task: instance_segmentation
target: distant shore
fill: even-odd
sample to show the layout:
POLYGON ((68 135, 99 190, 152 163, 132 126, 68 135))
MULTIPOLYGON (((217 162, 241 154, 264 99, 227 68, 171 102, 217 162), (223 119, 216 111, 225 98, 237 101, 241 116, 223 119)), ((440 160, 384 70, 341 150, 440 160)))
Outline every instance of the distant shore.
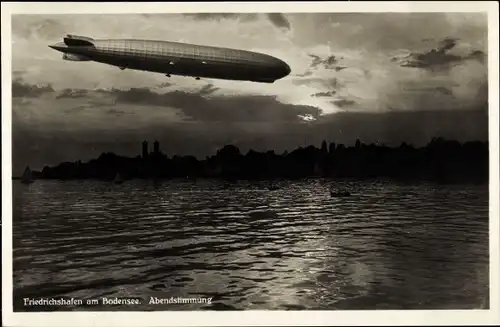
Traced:
POLYGON ((126 157, 111 153, 103 153, 97 158, 84 163, 80 160, 73 162, 63 162, 54 167, 45 166, 42 171, 31 171, 31 178, 35 180, 51 179, 56 180, 118 180, 123 181, 137 179, 169 180, 182 178, 199 179, 220 179, 228 181, 245 180, 294 180, 307 178, 346 179, 364 180, 369 179, 381 179, 414 181, 423 180, 447 182, 478 181, 487 181, 489 177, 489 153, 488 142, 474 141, 462 143, 441 138, 434 138, 426 146, 418 148, 410 144, 403 143, 398 147, 392 147, 376 144, 365 145, 359 139, 354 146, 348 147, 342 144, 328 143, 323 141, 320 148, 312 146, 300 147, 289 153, 277 154, 273 151, 259 152, 252 150, 243 155, 235 145, 226 145, 214 155, 201 160, 193 156, 168 156, 160 151, 159 142, 154 142, 154 152, 148 152, 147 141, 143 142, 142 154, 135 157, 126 157))

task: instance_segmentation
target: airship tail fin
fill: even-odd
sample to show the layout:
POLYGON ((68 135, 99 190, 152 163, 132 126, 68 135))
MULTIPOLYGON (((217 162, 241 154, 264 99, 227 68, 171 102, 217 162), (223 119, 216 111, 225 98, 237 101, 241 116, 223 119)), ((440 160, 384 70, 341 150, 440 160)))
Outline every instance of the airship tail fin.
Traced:
POLYGON ((91 37, 80 36, 68 34, 64 39, 64 43, 69 46, 94 46, 93 41, 94 43, 94 39, 90 38, 91 37))

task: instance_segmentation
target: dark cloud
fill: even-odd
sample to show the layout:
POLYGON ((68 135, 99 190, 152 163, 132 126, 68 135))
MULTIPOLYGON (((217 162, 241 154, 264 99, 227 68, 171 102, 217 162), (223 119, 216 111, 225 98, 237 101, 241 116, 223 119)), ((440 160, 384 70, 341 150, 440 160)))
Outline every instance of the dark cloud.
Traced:
POLYGON ((430 50, 432 51, 426 53, 420 54, 416 54, 412 55, 413 59, 411 59, 401 65, 402 67, 423 68, 433 68, 439 66, 461 61, 463 59, 459 56, 453 55, 449 55, 435 49, 430 50))
POLYGON ((407 88, 405 89, 406 91, 423 93, 432 96, 433 94, 442 95, 453 96, 453 93, 451 89, 443 86, 431 87, 420 86, 420 87, 411 88, 407 88))
MULTIPOLYGON (((83 90, 64 90, 55 97, 75 98, 86 96, 90 98, 89 103, 94 107, 103 105, 92 100, 92 94, 99 94, 104 97, 108 96, 114 99, 113 103, 118 109, 121 104, 131 104, 163 107, 180 109, 186 117, 199 121, 224 122, 233 122, 300 121, 299 115, 318 115, 320 111, 314 107, 299 105, 284 104, 276 100, 275 96, 226 96, 213 94, 217 89, 212 84, 208 84, 195 93, 176 91, 161 93, 154 92, 146 88, 134 88, 127 90, 113 89, 107 90, 101 89, 93 91, 83 90)), ((115 114, 120 112, 111 112, 115 114)))
POLYGON ((273 24, 274 25, 279 28, 284 28, 288 30, 290 30, 290 23, 284 14, 280 13, 268 13, 267 15, 269 19, 273 24))
POLYGON ((486 56, 486 55, 483 51, 477 50, 475 50, 471 52, 471 53, 468 57, 468 58, 473 59, 475 59, 482 63, 484 63, 486 56))
POLYGON ((185 117, 196 121, 215 122, 294 122, 302 121, 299 116, 310 115, 316 116, 321 112, 318 108, 301 105, 284 104, 280 102, 273 96, 265 96, 243 95, 227 96, 214 94, 218 89, 211 84, 207 84, 195 92, 175 91, 160 93, 154 92, 147 88, 132 88, 127 90, 117 89, 100 89, 96 90, 74 89, 64 89, 60 91, 54 91, 51 86, 42 86, 32 85, 16 81, 13 85, 13 97, 37 97, 48 92, 56 92, 55 99, 86 99, 86 105, 66 109, 64 113, 76 113, 90 107, 114 106, 115 108, 102 112, 110 114, 121 115, 125 113, 119 109, 121 104, 130 104, 163 107, 167 110, 171 108, 179 109, 185 117))
POLYGON ((294 76, 303 77, 309 76, 313 75, 313 72, 309 71, 304 72, 306 73, 301 74, 297 74, 294 76))
POLYGON ((311 67, 315 67, 321 64, 322 62, 322 61, 321 57, 313 54, 308 54, 309 57, 313 58, 313 60, 311 64, 311 67))
POLYGON ((457 44, 457 42, 461 39, 457 38, 453 38, 449 37, 451 38, 446 38, 441 41, 440 44, 440 49, 445 50, 445 51, 453 49, 457 44))
POLYGON ((337 56, 332 55, 325 58, 321 58, 320 56, 312 54, 309 54, 309 56, 314 59, 313 60, 311 64, 311 68, 315 68, 319 66, 323 66, 324 68, 331 69, 335 69, 335 65, 338 61, 336 57, 337 56))
POLYGON ((205 121, 221 121, 232 122, 239 121, 243 122, 262 121, 300 121, 298 115, 309 114, 317 114, 319 109, 307 106, 282 104, 271 96, 213 96, 207 99, 203 96, 212 93, 212 86, 207 85, 198 93, 191 93, 180 91, 175 91, 162 94, 156 93, 146 89, 131 89, 127 91, 117 90, 112 91, 116 98, 116 104, 125 103, 162 106, 167 107, 173 107, 182 110, 184 114, 196 120, 205 121))
MULTIPOLYGON (((448 87, 442 86, 420 85, 419 83, 412 82, 408 82, 406 83, 402 83, 399 90, 403 91, 414 92, 428 94, 432 96, 433 94, 448 95, 453 95, 453 94, 452 90, 448 87)), ((454 86, 458 86, 456 85, 451 85, 451 87, 454 86)))
POLYGON ((333 90, 332 91, 324 92, 320 92, 310 95, 313 97, 330 97, 334 96, 337 92, 333 90))
POLYGON ((21 97, 38 97, 46 93, 54 92, 54 90, 50 84, 44 85, 37 85, 27 84, 19 80, 14 80, 12 83, 12 98, 21 97))
POLYGON ((339 108, 343 108, 351 106, 356 104, 356 102, 352 100, 344 99, 340 99, 332 101, 332 103, 339 107, 339 108))
POLYGON ((125 103, 138 104, 160 106, 166 106, 171 105, 167 98, 166 98, 161 94, 154 92, 147 88, 132 88, 128 90, 115 89, 107 90, 99 90, 99 92, 103 92, 115 96, 116 103, 125 103))
POLYGON ((422 91, 430 93, 437 93, 442 95, 446 95, 453 96, 453 93, 451 89, 447 87, 441 86, 437 86, 439 87, 431 88, 424 88, 419 91, 422 91))
POLYGON ((335 56, 333 55, 329 56, 323 61, 323 63, 326 68, 330 68, 337 63, 337 60, 335 56))
MULTIPOLYGON (((430 50, 431 51, 420 53, 411 53, 401 64, 402 67, 420 68, 427 69, 431 69, 448 67, 450 64, 457 63, 470 59, 476 59, 480 61, 484 61, 484 53, 477 49, 467 56, 461 56, 449 53, 449 51, 453 49, 457 45, 458 39, 452 38, 445 38, 440 43, 438 47, 430 50)), ((390 59, 393 61, 398 61, 397 57, 390 59)))
POLYGON ((213 84, 208 84, 204 86, 199 92, 200 95, 208 95, 213 93, 218 90, 220 89, 218 88, 213 86, 213 84))
POLYGON ((57 99, 66 98, 80 98, 84 97, 88 95, 88 91, 83 89, 71 89, 67 88, 59 92, 59 93, 56 97, 57 99))

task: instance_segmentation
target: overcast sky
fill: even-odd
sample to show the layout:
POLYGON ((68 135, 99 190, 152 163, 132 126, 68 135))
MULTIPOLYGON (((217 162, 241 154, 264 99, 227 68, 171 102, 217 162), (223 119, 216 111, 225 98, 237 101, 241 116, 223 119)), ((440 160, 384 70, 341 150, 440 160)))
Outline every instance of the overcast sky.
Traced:
POLYGON ((35 169, 65 161, 86 160, 96 157, 105 150, 125 155, 139 155, 142 139, 160 140, 162 150, 168 154, 190 154, 202 157, 229 143, 237 144, 245 152, 251 147, 257 150, 272 149, 280 151, 310 144, 319 146, 322 139, 350 144, 359 138, 365 143, 378 142, 398 144, 404 141, 421 145, 437 135, 462 140, 487 139, 487 20, 484 14, 399 13, 331 14, 203 14, 84 15, 12 15, 13 168, 15 172, 28 164, 35 169), (120 69, 99 63, 62 61, 60 53, 48 48, 48 44, 59 42, 68 33, 98 38, 137 38, 176 41, 243 49, 267 53, 286 61, 292 68, 291 75, 272 84, 177 77, 169 78, 161 74, 120 69))

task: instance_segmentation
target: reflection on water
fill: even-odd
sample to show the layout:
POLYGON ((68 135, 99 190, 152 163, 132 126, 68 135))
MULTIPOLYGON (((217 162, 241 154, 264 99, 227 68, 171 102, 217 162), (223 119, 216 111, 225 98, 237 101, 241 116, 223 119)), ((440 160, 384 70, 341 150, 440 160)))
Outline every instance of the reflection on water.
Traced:
MULTIPOLYGON (((141 297, 143 305, 116 308, 112 310, 277 309, 459 309, 488 307, 488 185, 463 185, 401 184, 386 182, 349 182, 346 186, 354 193, 351 197, 331 198, 328 184, 321 180, 283 181, 277 190, 270 191, 265 183, 238 182, 230 185, 208 180, 187 181, 129 181, 121 185, 92 181, 39 181, 27 187, 14 180, 14 310, 31 310, 21 304, 24 297, 41 298, 73 297, 81 299, 103 297, 141 297), (148 305, 149 296, 163 297, 213 297, 212 304, 148 305)), ((58 310, 111 310, 107 308, 86 307, 70 308, 59 307, 58 310)))

